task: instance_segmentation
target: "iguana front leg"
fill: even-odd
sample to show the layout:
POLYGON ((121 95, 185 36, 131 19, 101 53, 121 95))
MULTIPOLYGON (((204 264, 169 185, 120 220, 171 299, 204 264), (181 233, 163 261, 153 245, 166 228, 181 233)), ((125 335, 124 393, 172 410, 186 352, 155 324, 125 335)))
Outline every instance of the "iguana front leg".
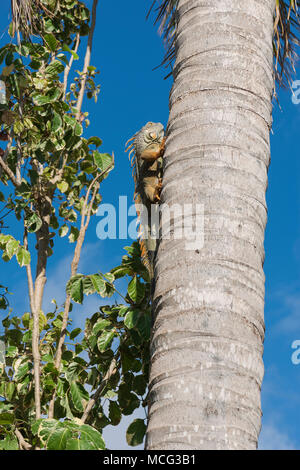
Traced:
POLYGON ((144 191, 147 198, 149 200, 153 203, 154 202, 159 202, 160 200, 160 194, 162 187, 162 180, 157 178, 156 176, 152 177, 148 177, 144 178, 144 191))
POLYGON ((160 196, 162 188, 162 178, 160 178, 159 177, 158 182, 155 189, 154 198, 154 202, 160 202, 160 196))
POLYGON ((159 159, 163 154, 165 149, 165 137, 164 137, 161 143, 154 143, 144 149, 140 156, 140 158, 147 161, 159 159))

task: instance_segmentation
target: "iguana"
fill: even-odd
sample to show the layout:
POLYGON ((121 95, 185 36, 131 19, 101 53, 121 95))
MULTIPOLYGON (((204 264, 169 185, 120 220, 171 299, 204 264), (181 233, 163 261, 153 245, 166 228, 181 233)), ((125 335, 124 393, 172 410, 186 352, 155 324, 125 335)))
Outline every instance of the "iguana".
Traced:
POLYGON ((129 157, 133 170, 133 175, 135 186, 134 199, 139 219, 139 237, 143 264, 145 265, 148 270, 151 280, 153 277, 154 261, 157 243, 156 235, 152 236, 155 223, 151 218, 151 207, 159 204, 162 185, 162 179, 163 163, 162 158, 164 153, 165 143, 164 126, 160 123, 149 122, 126 143, 126 151, 129 151, 129 157))

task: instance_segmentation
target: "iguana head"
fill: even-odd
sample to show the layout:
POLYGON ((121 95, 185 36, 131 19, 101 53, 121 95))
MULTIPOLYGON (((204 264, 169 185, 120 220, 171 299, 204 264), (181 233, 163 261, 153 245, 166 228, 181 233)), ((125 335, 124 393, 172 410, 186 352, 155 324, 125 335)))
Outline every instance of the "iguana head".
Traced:
POLYGON ((141 154, 147 147, 152 145, 156 143, 161 144, 164 136, 164 126, 160 123, 149 122, 135 135, 135 150, 137 155, 141 154))

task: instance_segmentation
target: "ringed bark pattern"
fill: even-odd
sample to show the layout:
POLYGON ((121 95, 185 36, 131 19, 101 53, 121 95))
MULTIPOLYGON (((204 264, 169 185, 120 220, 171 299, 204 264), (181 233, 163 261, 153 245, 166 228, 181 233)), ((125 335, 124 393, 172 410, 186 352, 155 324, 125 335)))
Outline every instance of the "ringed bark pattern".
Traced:
POLYGON ((160 239, 155 268, 154 321, 151 345, 151 364, 149 394, 149 417, 146 444, 148 450, 165 449, 256 449, 261 425, 260 393, 264 370, 262 361, 264 334, 264 235, 267 218, 266 198, 267 174, 270 158, 269 137, 272 119, 272 95, 274 83, 272 42, 275 0, 180 0, 177 7, 176 60, 174 67, 174 82, 170 95, 170 114, 167 132, 162 202, 168 205, 190 203, 204 205, 204 245, 202 250, 185 250, 186 240, 160 239))

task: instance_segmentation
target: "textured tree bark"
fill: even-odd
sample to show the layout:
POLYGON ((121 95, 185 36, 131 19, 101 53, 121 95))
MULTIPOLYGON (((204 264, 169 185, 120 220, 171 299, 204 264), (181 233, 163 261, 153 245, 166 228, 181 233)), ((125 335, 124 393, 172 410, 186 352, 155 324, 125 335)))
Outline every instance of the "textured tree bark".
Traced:
POLYGON ((269 134, 271 123, 273 79, 273 60, 272 43, 275 0, 179 0, 174 83, 170 97, 170 114, 167 133, 162 201, 168 205, 190 203, 204 205, 204 247, 199 250, 186 250, 186 240, 161 239, 156 260, 155 316, 151 349, 149 416, 146 445, 147 449, 256 449, 261 423, 260 393, 264 370, 262 360, 264 333, 264 234, 267 217, 265 196, 270 155, 269 134))

